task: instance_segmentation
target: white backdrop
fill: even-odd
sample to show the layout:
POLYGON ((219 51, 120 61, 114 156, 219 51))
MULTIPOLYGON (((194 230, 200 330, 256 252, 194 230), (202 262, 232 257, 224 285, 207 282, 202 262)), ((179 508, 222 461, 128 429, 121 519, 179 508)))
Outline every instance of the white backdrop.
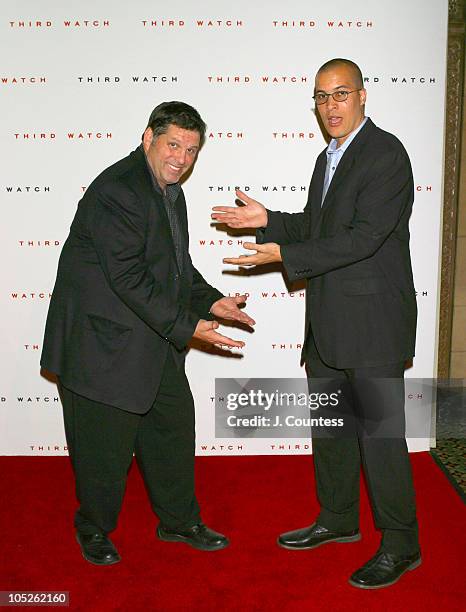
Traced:
MULTIPOLYGON (((224 275, 223 257, 240 253, 242 236, 226 236, 209 223, 212 205, 234 202, 234 186, 239 186, 274 210, 301 211, 316 157, 325 144, 313 112, 313 74, 323 62, 333 57, 348 57, 361 65, 368 91, 366 112, 376 124, 400 137, 412 159, 416 187, 411 246, 419 310, 417 353, 408 378, 433 377, 436 367, 447 22, 448 0, 392 0, 388 3, 365 0, 322 2, 270 0, 266 3, 180 0, 173 4, 144 0, 122 4, 106 0, 3 0, 0 9, 0 43, 2 50, 0 137, 3 170, 0 181, 2 213, 2 274, 0 304, 2 322, 0 408, 0 454, 58 455, 67 453, 56 386, 40 376, 39 360, 45 319, 56 272, 57 261, 78 201, 87 185, 99 172, 137 146, 152 108, 162 101, 176 99, 195 105, 208 124, 208 138, 191 177, 184 185, 190 218, 191 255, 204 276, 226 294, 250 293, 248 312, 258 321, 254 335, 239 330, 234 336, 247 341, 241 357, 224 357, 192 350, 188 358, 188 372, 196 402, 198 454, 264 454, 309 452, 309 440, 215 439, 213 405, 215 377, 250 378, 303 377, 299 362, 304 316, 304 290, 289 293, 280 273, 245 276, 224 275)), ((410 440, 411 451, 427 448, 428 440, 410 440)), ((411 392, 406 403, 426 400, 411 392)))

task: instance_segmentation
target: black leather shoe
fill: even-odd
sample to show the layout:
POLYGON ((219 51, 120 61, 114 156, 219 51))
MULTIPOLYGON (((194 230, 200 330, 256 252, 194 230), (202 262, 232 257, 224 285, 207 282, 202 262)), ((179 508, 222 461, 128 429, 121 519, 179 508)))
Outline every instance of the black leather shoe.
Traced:
POLYGON ((83 556, 88 562, 98 565, 109 565, 117 563, 121 560, 121 558, 113 544, 105 534, 100 533, 88 534, 84 534, 77 532, 76 535, 77 540, 80 545, 83 556))
POLYGON ((277 541, 278 545, 284 548, 292 550, 303 550, 315 548, 321 545, 332 542, 343 543, 349 543, 358 541, 362 538, 358 529, 349 532, 339 533, 331 531, 315 523, 305 528, 285 533, 280 535, 277 541))
POLYGON ((213 551, 222 549, 229 545, 229 540, 223 535, 212 530, 202 523, 200 523, 189 528, 185 529, 172 530, 159 525, 157 528, 157 535, 160 540, 167 542, 183 542, 197 549, 205 551, 213 551))
POLYGON ((374 557, 369 560, 366 564, 353 573, 349 580, 350 585, 363 589, 376 589, 386 587, 396 583, 399 579, 406 571, 415 569, 421 565, 421 557, 420 552, 407 556, 406 555, 400 556, 379 550, 374 557))

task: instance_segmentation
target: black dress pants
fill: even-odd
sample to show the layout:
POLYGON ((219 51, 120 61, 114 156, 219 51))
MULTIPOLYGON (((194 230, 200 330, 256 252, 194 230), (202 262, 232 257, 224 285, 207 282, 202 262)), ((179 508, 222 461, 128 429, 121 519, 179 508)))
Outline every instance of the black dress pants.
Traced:
POLYGON ((142 415, 129 412, 85 398, 61 386, 66 437, 76 480, 76 492, 80 506, 75 517, 75 526, 81 533, 109 532, 115 529, 124 494, 128 470, 135 455, 143 476, 153 510, 159 517, 161 524, 168 528, 189 527, 200 522, 199 509, 194 490, 195 420, 193 399, 184 370, 178 369, 169 350, 159 391, 150 410, 142 415))
POLYGON ((321 409, 311 417, 325 416, 344 419, 344 427, 312 428, 312 437, 317 493, 321 508, 317 522, 328 529, 343 532, 359 528, 359 488, 361 462, 364 471, 376 527, 382 531, 382 550, 396 554, 409 554, 419 551, 418 533, 411 468, 405 437, 404 392, 404 363, 387 364, 383 366, 340 370, 329 367, 320 359, 314 340, 310 339, 306 361, 310 392, 337 392, 339 400, 337 407, 330 409, 321 409))

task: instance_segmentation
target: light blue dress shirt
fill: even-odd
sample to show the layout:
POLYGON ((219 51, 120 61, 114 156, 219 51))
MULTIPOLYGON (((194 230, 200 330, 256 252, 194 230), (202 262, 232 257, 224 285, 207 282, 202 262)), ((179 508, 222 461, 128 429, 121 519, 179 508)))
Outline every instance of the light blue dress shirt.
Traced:
POLYGON ((337 139, 332 139, 329 144, 326 151, 327 161, 321 204, 322 205, 329 187, 338 165, 344 153, 358 133, 366 123, 368 118, 365 117, 360 125, 349 135, 341 146, 337 147, 337 139))

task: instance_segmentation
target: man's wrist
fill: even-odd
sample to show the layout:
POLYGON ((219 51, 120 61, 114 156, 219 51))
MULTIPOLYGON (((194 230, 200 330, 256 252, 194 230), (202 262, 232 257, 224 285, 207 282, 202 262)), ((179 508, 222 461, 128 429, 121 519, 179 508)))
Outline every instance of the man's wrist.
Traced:
POLYGON ((208 311, 208 314, 212 317, 216 316, 212 313, 212 308, 214 307, 217 302, 225 297, 224 295, 220 295, 222 296, 220 297, 213 302, 210 307, 208 311))

